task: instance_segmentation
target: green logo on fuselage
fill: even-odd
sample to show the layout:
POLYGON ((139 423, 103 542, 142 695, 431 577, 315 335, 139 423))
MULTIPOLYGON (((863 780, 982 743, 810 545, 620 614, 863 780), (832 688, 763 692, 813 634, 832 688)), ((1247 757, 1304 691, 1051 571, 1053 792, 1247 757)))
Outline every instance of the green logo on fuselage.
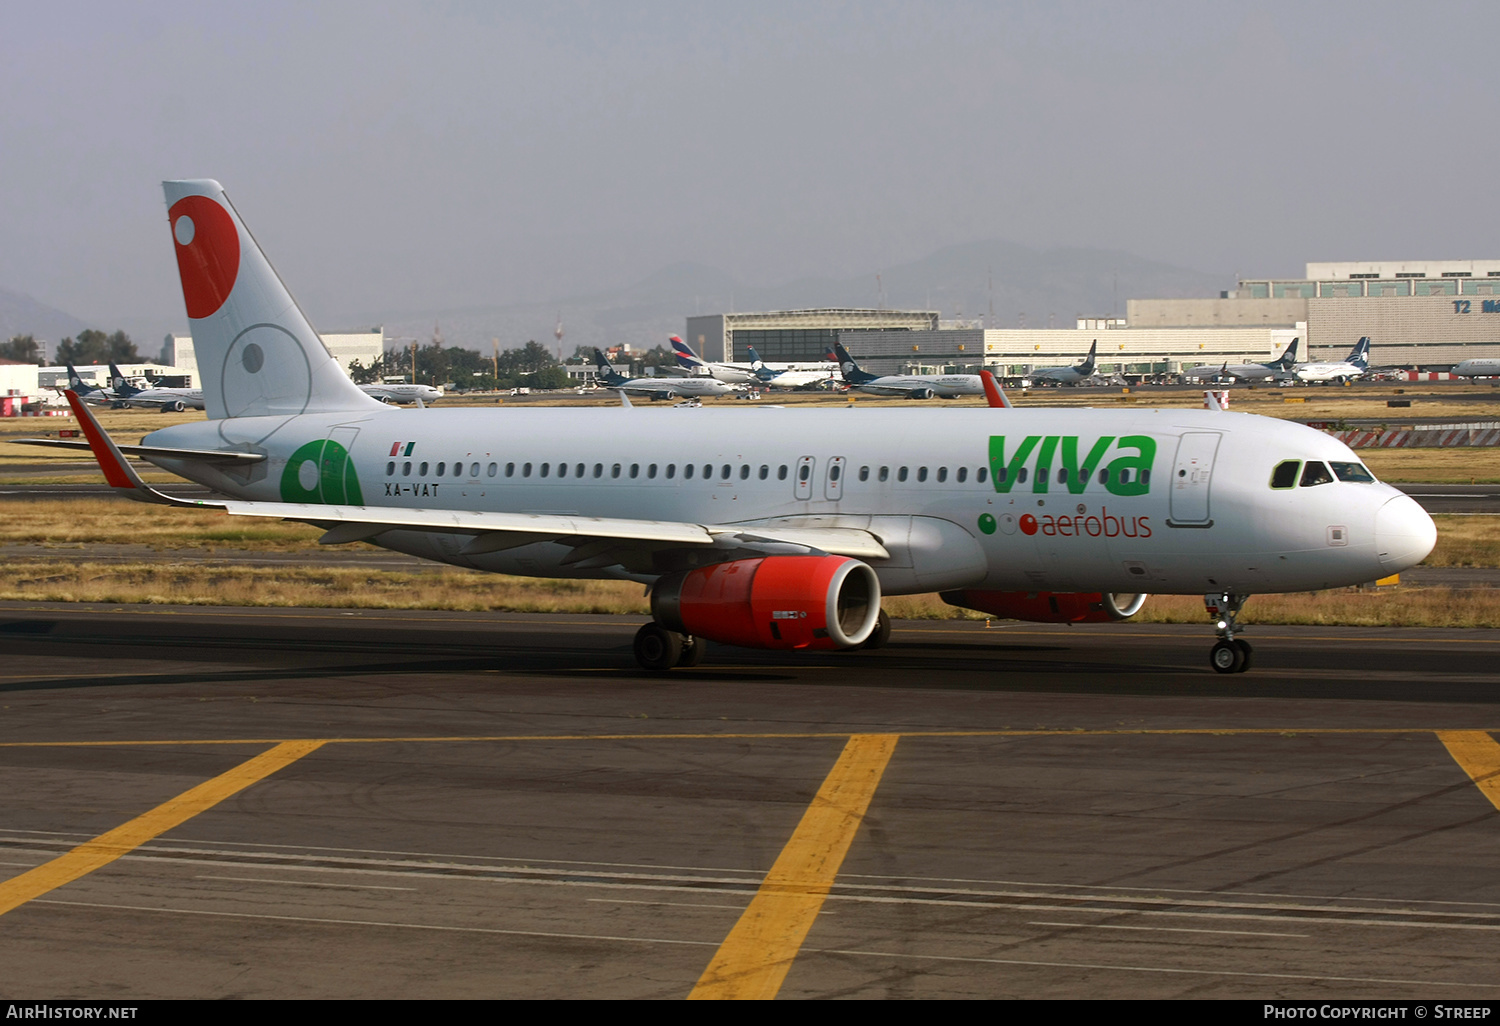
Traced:
POLYGON ((281 478, 280 491, 283 501, 292 502, 349 505, 364 505, 363 498, 353 463, 344 447, 333 440, 319 439, 299 447, 288 461, 281 478))
POLYGON ((1007 460, 1006 436, 991 436, 989 448, 991 478, 996 493, 1010 493, 1019 482, 1029 484, 1031 492, 1044 495, 1054 483, 1076 496, 1092 488, 1100 488, 1115 496, 1134 496, 1146 494, 1150 489, 1150 472, 1156 452, 1156 440, 1146 435, 1103 436, 1095 440, 1080 460, 1080 440, 1078 436, 1027 436, 1021 439, 1007 460), (1115 457, 1104 463, 1113 446, 1115 457))

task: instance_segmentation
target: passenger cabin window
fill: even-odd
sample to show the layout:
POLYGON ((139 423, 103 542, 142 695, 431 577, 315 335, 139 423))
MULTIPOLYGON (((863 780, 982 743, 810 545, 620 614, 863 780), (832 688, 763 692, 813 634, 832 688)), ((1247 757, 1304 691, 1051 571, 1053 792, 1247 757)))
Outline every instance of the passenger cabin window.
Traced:
MULTIPOLYGON (((480 474, 480 464, 476 462, 471 465, 469 477, 473 478, 478 478, 480 474)), ((490 476, 494 476, 494 465, 490 464, 490 476)))
POLYGON ((634 479, 638 477, 640 468, 638 463, 630 465, 629 474, 630 478, 634 479))
POLYGON ((961 467, 956 469, 956 481, 959 483, 964 483, 967 478, 967 467, 961 467))
POLYGON ((603 471, 603 465, 600 463, 596 463, 593 468, 593 477, 597 479, 602 477, 603 471))
POLYGON ((880 482, 886 482, 889 478, 889 468, 886 466, 882 466, 879 471, 878 477, 880 482))
POLYGON ((1304 467, 1300 483, 1301 487, 1307 487, 1324 484, 1331 483, 1334 479, 1326 464, 1319 461, 1308 461, 1304 467))
POLYGON ((446 462, 439 462, 436 466, 436 475, 440 477, 446 473, 446 462))
POLYGON ((582 463, 578 463, 575 468, 575 477, 581 478, 585 476, 586 465, 582 463))
POLYGON ((550 467, 549 463, 543 462, 539 468, 539 476, 544 477, 549 476, 550 467))
POLYGON ((904 466, 899 468, 897 475, 898 481, 905 482, 908 477, 908 468, 904 466))
POLYGON ((1374 475, 1360 462, 1338 462, 1330 461, 1330 465, 1337 479, 1343 482, 1366 483, 1375 483, 1374 475))
POLYGON ((869 466, 862 466, 859 472, 858 479, 861 481, 868 481, 869 477, 869 466))
POLYGON ((611 477, 616 479, 621 476, 622 465, 617 463, 617 464, 612 465, 611 473, 611 477))
POLYGON ((760 480, 767 480, 769 476, 769 465, 762 465, 759 469, 758 476, 760 480))
POLYGON ((419 467, 419 476, 427 476, 429 471, 429 463, 423 461, 419 467))
POLYGON ((665 473, 666 478, 671 479, 675 478, 676 472, 676 468, 675 464, 668 464, 665 473))
POLYGON ((412 463, 408 461, 403 463, 402 470, 402 476, 410 476, 412 469, 412 463))
POLYGON ((945 482, 947 478, 947 467, 940 467, 937 471, 937 481, 941 483, 945 482))
POLYGON ((684 479, 693 479, 695 472, 695 465, 691 464, 684 465, 684 479))
POLYGON ((982 484, 986 482, 987 476, 987 468, 981 467, 976 470, 976 482, 982 484))
POLYGON ((513 463, 507 463, 505 469, 505 476, 510 477, 514 476, 515 464, 513 463))
POLYGON ((529 462, 522 465, 522 476, 527 477, 531 476, 533 465, 529 462))
POLYGON ((728 464, 723 464, 720 473, 720 478, 727 481, 730 477, 732 472, 732 466, 728 464))
POLYGON ((1028 478, 1028 468, 1022 466, 1017 473, 1017 483, 1025 484, 1028 478))
POLYGON ((746 480, 749 478, 751 469, 749 465, 741 465, 739 476, 741 480, 746 480))
POLYGON ((487 477, 493 478, 497 476, 498 466, 497 464, 492 462, 488 464, 487 471, 487 477))
POLYGON ((658 465, 653 463, 653 464, 648 465, 647 472, 647 477, 650 479, 654 479, 657 475, 658 465))
POLYGON ((386 469, 387 476, 393 476, 395 471, 396 463, 393 461, 387 463, 387 471, 386 469))
POLYGON ((924 467, 918 468, 917 474, 917 480, 920 482, 926 482, 928 475, 928 468, 924 467))
POLYGON ((788 475, 788 467, 785 465, 781 465, 778 469, 778 475, 777 473, 778 480, 785 480, 788 475))

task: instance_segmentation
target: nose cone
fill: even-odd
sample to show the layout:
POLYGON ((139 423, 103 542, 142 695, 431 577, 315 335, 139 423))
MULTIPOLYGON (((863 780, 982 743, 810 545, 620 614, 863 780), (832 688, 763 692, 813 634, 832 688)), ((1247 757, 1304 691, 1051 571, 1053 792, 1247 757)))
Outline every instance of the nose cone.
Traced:
POLYGON ((1430 553, 1436 542, 1436 528, 1431 518, 1414 499, 1404 495, 1390 499, 1379 510, 1376 517, 1375 534, 1378 558, 1386 573, 1394 573, 1418 563, 1430 553))

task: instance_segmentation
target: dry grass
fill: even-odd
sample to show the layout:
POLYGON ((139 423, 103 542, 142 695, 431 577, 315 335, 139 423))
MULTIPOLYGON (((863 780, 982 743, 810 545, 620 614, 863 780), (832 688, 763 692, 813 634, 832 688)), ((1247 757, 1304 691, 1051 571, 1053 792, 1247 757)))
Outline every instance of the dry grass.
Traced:
POLYGON ((1360 457, 1382 481, 1412 483, 1487 483, 1500 482, 1500 447, 1365 449, 1356 450, 1360 457))
POLYGON ((1438 536, 1436 547, 1422 565, 1434 567, 1500 567, 1500 517, 1482 514, 1466 515, 1440 515, 1432 517, 1437 526, 1438 536))
POLYGON ((111 498, 59 500, 25 500, 5 503, 0 521, 0 544, 38 544, 53 547, 80 547, 93 544, 146 545, 156 549, 222 548, 257 551, 291 551, 314 548, 322 531, 316 527, 272 519, 233 517, 214 510, 174 509, 111 498))
MULTIPOLYGON (((627 582, 532 579, 441 568, 414 574, 345 569, 232 567, 163 563, 113 564, 12 561, 0 586, 0 600, 69 602, 280 607, 416 609, 648 615, 648 605, 640 585, 627 582)), ((1377 592, 1338 590, 1304 594, 1255 596, 1242 614, 1241 623, 1434 627, 1500 627, 1500 592, 1407 588, 1377 592)), ((888 613, 896 619, 986 619, 984 614, 950 607, 934 595, 892 597, 883 603, 888 613)), ((1153 596, 1135 622, 1208 624, 1201 599, 1195 596, 1153 596)))
POLYGON ((286 568, 211 566, 195 563, 72 564, 24 560, 7 563, 4 579, 0 581, 0 600, 109 603, 468 610, 502 610, 523 612, 646 613, 642 586, 630 582, 553 580, 511 577, 457 569, 404 573, 336 568, 286 568))

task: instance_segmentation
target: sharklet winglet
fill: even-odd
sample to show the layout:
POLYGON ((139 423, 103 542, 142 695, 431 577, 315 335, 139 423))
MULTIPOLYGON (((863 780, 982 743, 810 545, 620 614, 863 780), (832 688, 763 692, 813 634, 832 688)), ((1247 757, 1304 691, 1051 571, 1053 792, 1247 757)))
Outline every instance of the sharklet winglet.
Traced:
POLYGON ((137 501, 185 507, 206 508, 224 508, 220 503, 180 499, 165 494, 149 486, 142 480, 92 413, 74 390, 66 389, 64 394, 73 410, 109 485, 137 501))

